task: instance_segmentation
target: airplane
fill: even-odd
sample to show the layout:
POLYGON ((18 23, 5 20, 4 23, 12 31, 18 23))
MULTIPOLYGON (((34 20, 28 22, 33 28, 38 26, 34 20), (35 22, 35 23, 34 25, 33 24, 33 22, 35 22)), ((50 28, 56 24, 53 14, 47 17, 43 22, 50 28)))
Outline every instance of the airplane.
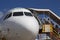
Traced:
POLYGON ((39 24, 37 20, 34 16, 31 11, 25 8, 14 8, 8 11, 8 12, 3 15, 3 17, 1 17, 0 22, 0 39, 3 40, 35 40, 36 37, 39 31, 39 24))

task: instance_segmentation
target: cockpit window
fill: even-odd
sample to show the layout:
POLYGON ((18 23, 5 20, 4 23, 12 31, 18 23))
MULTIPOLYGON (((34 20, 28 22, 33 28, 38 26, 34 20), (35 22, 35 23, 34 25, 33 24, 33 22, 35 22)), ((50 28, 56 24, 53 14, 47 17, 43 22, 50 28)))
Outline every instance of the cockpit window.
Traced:
POLYGON ((15 12, 14 11, 13 16, 22 16, 23 14, 23 12, 15 12))
POLYGON ((7 14, 5 18, 4 19, 4 20, 9 18, 10 16, 11 18, 12 13, 8 14, 7 14))
POLYGON ((26 16, 32 16, 32 14, 28 12, 24 12, 26 16))

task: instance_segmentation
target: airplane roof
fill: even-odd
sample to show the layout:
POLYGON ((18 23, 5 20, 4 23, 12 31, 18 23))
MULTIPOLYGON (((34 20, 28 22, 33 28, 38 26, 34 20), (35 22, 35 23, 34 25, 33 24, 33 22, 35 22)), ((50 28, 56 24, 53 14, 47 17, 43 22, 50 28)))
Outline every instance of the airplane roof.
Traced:
POLYGON ((9 12, 31 12, 27 9, 23 8, 14 8, 8 11, 9 12))

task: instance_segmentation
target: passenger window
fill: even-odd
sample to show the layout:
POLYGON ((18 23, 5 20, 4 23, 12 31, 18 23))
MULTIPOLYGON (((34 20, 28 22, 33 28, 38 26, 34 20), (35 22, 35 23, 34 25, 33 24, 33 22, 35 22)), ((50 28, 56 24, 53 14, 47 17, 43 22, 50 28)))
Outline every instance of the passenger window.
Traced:
POLYGON ((10 16, 11 18, 12 13, 8 14, 7 14, 5 18, 4 19, 4 20, 9 18, 10 16))
POLYGON ((32 14, 28 12, 24 12, 26 16, 32 16, 32 14))
POLYGON ((23 14, 23 12, 15 12, 14 11, 13 16, 22 16, 23 14))

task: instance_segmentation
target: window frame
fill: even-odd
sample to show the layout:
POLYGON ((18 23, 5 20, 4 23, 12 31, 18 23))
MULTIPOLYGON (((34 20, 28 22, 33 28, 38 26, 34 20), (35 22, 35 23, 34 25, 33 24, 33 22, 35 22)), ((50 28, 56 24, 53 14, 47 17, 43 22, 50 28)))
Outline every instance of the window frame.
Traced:
POLYGON ((11 17, 12 15, 12 13, 7 14, 4 18, 4 20, 5 20, 11 17))
POLYGON ((21 11, 22 15, 15 15, 14 14, 15 13, 17 14, 19 12, 14 12, 13 11, 13 16, 23 16, 25 14, 22 12, 21 11))
POLYGON ((31 12, 24 12, 24 15, 27 16, 33 16, 31 12), (30 15, 26 15, 26 13, 28 14, 30 15))

